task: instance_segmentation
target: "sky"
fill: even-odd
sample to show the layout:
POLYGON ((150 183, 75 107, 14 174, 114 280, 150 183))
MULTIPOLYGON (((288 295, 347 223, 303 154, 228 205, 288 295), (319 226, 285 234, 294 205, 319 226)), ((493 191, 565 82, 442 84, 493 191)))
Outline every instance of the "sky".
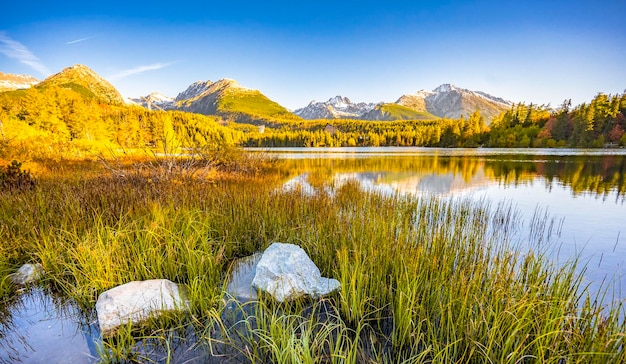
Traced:
POLYGON ((565 0, 521 1, 493 0, 392 1, 249 1, 245 0, 231 1, 174 2, 90 1, 10 1, 4 3, 0 12, 0 72, 26 74, 42 79, 75 64, 84 64, 109 81, 126 97, 139 97, 155 91, 174 97, 194 82, 230 78, 249 88, 258 89, 271 99, 292 110, 306 106, 311 100, 324 101, 336 95, 346 96, 357 102, 393 102, 404 94, 433 89, 446 82, 471 90, 479 90, 512 101, 557 106, 569 98, 574 105, 590 101, 597 93, 620 94, 626 90, 626 27, 622 18, 626 12, 626 0, 565 0))

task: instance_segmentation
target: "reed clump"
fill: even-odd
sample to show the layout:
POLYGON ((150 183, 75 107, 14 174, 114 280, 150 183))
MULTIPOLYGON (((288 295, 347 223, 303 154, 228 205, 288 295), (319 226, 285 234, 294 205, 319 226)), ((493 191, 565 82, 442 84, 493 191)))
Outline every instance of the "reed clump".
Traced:
MULTIPOLYGON (((192 326, 197 347, 205 347, 207 353, 227 352, 243 361, 287 363, 298 362, 427 362, 438 363, 461 362, 619 362, 624 360, 624 307, 618 303, 602 307, 603 297, 589 296, 582 285, 581 264, 575 257, 567 265, 552 264, 538 244, 522 249, 510 237, 519 222, 512 207, 465 200, 390 196, 361 190, 357 183, 318 186, 315 193, 281 190, 279 178, 258 173, 218 179, 178 179, 119 178, 113 173, 88 178, 53 176, 39 178, 36 188, 18 193, 3 192, 0 202, 0 237, 4 256, 0 268, 22 261, 40 261, 49 275, 46 281, 90 310, 102 291, 132 280, 166 278, 185 286, 192 309, 179 318, 177 326, 192 326), (232 305, 223 292, 229 266, 237 258, 262 250, 274 241, 298 244, 308 253, 324 275, 341 281, 342 290, 323 300, 278 304, 263 296, 235 319, 227 318, 232 305)), ((115 361, 130 352, 123 349, 137 341, 125 336, 103 350, 103 359, 115 361)), ((550 224, 538 224, 530 238, 548 247, 550 224)), ((150 334, 139 334, 166 342, 173 340, 156 321, 150 334)))
POLYGON ((4 253, 2 248, 0 248, 0 303, 5 298, 11 294, 12 290, 12 286, 9 276, 14 272, 14 267, 12 266, 4 253))

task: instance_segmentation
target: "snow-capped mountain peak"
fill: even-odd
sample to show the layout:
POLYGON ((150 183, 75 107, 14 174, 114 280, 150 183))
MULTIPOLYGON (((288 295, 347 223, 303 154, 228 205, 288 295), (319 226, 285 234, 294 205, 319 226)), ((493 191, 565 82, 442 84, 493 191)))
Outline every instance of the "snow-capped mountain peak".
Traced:
POLYGON ((509 106, 513 103, 502 98, 493 96, 487 93, 480 91, 474 91, 457 87, 451 84, 443 84, 438 87, 434 89, 432 93, 437 94, 444 94, 456 91, 462 94, 472 95, 480 97, 493 102, 500 103, 509 106))
POLYGON ((325 119, 348 118, 357 118, 375 108, 376 104, 372 103, 354 103, 347 97, 338 95, 325 102, 317 102, 314 100, 310 102, 308 106, 294 111, 295 114, 305 119, 325 119))
POLYGON ((348 108, 352 103, 349 98, 338 95, 328 100, 329 104, 336 108, 343 109, 348 108))
POLYGON ((431 95, 435 93, 431 91, 421 90, 420 90, 416 92, 411 94, 403 95, 403 97, 411 97, 426 98, 426 97, 431 95))
POLYGON ((161 93, 157 91, 151 93, 147 96, 152 100, 157 101, 173 101, 174 99, 161 93))
POLYGON ((145 96, 134 98, 129 98, 130 101, 134 103, 153 110, 168 110, 173 108, 174 104, 174 99, 163 94, 159 92, 153 92, 145 96))
POLYGON ((401 96, 395 103, 420 111, 427 111, 432 114, 441 117, 452 118, 467 117, 477 110, 488 120, 492 118, 510 107, 511 103, 501 98, 492 96, 482 91, 473 91, 461 88, 448 83, 439 86, 432 91, 428 91, 422 90, 414 93, 401 96))
POLYGON ((445 93, 453 91, 457 91, 459 90, 458 88, 451 84, 445 83, 447 84, 443 84, 433 90, 434 93, 445 93))

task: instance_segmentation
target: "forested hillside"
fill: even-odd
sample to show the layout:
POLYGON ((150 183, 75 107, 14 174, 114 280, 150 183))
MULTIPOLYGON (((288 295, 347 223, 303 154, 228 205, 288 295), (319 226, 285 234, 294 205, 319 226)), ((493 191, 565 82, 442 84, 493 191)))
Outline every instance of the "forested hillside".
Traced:
POLYGON ((0 153, 23 157, 46 156, 85 155, 120 149, 149 148, 160 150, 193 146, 204 147, 214 147, 218 145, 236 145, 240 140, 241 136, 239 132, 218 124, 219 118, 177 111, 150 111, 138 106, 113 105, 101 102, 96 98, 87 98, 72 89, 55 86, 0 93, 0 153))
POLYGON ((491 130, 486 146, 495 147, 587 147, 622 146, 626 145, 626 93, 621 95, 608 95, 600 93, 589 103, 584 103, 573 108, 570 101, 566 101, 556 110, 552 111, 545 106, 518 104, 496 118, 490 126, 491 130))
POLYGON ((475 147, 483 144, 488 136, 484 119, 479 112, 475 112, 469 118, 451 119, 379 121, 341 119, 304 121, 266 127, 261 134, 256 128, 247 128, 236 125, 232 127, 244 129, 245 132, 245 146, 278 147, 302 146, 313 147, 366 146, 419 146, 442 147, 475 147))

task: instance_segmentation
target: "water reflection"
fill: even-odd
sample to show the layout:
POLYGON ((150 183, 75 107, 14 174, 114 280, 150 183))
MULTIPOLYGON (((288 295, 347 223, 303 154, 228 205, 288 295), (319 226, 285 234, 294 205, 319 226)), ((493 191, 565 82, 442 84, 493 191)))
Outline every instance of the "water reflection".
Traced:
POLYGON ((553 150, 529 150, 523 154, 516 150, 508 150, 508 154, 501 150, 494 154, 488 154, 483 150, 464 150, 464 155, 457 151, 453 153, 445 154, 431 152, 430 154, 390 153, 351 152, 346 154, 334 153, 268 153, 282 161, 283 167, 294 175, 295 181, 289 181, 288 185, 299 184, 308 188, 315 188, 331 182, 339 182, 349 176, 360 181, 366 186, 375 186, 380 190, 390 189, 402 193, 412 193, 429 192, 441 194, 472 190, 494 183, 509 185, 531 184, 536 180, 545 181, 545 188, 551 188, 553 180, 569 189, 574 195, 589 194, 604 198, 610 197, 623 202, 626 194, 626 150, 611 151, 611 154, 600 154, 598 150, 591 154, 578 151, 568 154, 563 150, 558 150, 558 154, 553 150), (548 154, 538 154, 544 151, 548 154))
MULTIPOLYGON (((431 194, 444 195, 448 195, 462 192, 466 193, 484 188, 489 181, 480 170, 479 172, 468 180, 457 174, 452 173, 434 174, 409 173, 395 172, 339 173, 333 176, 332 182, 334 186, 340 186, 349 181, 356 180, 365 190, 379 192, 386 194, 392 194, 398 192, 406 194, 418 195, 427 195, 431 194)), ((295 179, 302 179, 302 175, 295 179)))
POLYGON ((13 298, 3 306, 2 319, 0 323, 0 363, 94 363, 98 357, 96 350, 96 344, 99 340, 99 330, 96 323, 91 323, 79 309, 69 301, 61 298, 37 288, 31 288, 13 298))

